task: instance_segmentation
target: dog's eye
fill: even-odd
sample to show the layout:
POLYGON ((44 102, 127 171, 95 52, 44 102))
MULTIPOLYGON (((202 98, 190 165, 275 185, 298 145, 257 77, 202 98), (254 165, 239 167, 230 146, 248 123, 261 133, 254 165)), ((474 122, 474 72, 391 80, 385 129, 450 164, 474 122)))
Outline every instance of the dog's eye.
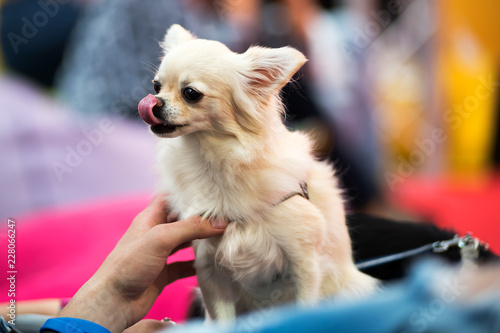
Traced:
POLYGON ((192 103, 195 102, 196 102, 201 99, 202 95, 201 93, 197 91, 192 88, 187 87, 182 90, 182 94, 185 100, 192 103))
POLYGON ((160 92, 161 88, 161 83, 159 81, 155 80, 153 81, 154 87, 154 89, 157 94, 160 92))

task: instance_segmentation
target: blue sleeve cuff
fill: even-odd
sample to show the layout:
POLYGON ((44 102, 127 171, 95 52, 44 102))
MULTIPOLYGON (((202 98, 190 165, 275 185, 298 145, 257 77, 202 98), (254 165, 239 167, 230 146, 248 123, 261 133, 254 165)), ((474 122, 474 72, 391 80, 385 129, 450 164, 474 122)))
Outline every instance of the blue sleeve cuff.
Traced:
POLYGON ((47 320, 40 330, 40 333, 45 332, 74 333, 111 333, 110 331, 102 326, 87 320, 65 317, 60 317, 56 318, 52 318, 47 320))

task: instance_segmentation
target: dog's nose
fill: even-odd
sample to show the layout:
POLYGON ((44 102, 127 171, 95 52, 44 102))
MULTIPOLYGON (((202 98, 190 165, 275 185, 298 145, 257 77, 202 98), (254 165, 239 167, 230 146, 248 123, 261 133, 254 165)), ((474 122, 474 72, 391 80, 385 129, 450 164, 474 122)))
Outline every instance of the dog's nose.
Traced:
POLYGON ((162 98, 159 97, 155 97, 156 101, 156 107, 161 107, 165 104, 162 98))
POLYGON ((152 125, 159 125, 164 123, 154 115, 153 110, 154 106, 163 106, 163 100, 152 95, 153 94, 149 94, 141 100, 138 106, 138 110, 141 117, 147 124, 152 125))
POLYGON ((155 96, 156 100, 156 105, 154 106, 152 111, 154 116, 158 119, 163 119, 162 112, 162 108, 165 104, 164 100, 162 98, 158 97, 155 96))

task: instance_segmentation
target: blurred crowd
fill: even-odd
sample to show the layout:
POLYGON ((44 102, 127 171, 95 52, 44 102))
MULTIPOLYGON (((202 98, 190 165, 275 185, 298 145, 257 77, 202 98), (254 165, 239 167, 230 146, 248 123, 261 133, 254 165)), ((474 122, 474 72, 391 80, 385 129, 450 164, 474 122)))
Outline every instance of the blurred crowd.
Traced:
POLYGON ((154 189, 155 175, 143 172, 154 165, 154 142, 137 116, 137 104, 146 95, 153 92, 152 80, 160 55, 159 43, 170 24, 178 23, 202 38, 219 40, 237 52, 243 52, 252 44, 274 47, 292 45, 306 54, 310 62, 282 92, 288 112, 287 121, 290 127, 312 131, 318 142, 318 153, 336 165, 350 210, 384 210, 392 193, 408 179, 421 175, 475 178, 494 174, 500 163, 499 109, 500 47, 495 40, 500 28, 497 23, 500 3, 490 0, 477 4, 466 1, 396 0, 111 0, 74 1, 62 0, 11 0, 2 2, 1 6, 0 141, 2 156, 0 207, 3 216, 67 202, 154 189))

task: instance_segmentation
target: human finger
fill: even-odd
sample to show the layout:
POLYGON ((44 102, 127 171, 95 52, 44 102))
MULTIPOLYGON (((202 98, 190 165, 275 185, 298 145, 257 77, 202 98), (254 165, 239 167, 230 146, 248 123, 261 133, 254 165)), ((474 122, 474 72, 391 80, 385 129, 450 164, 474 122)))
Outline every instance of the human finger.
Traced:
POLYGON ((225 226, 217 228, 219 229, 214 228, 208 219, 204 219, 198 216, 195 216, 179 221, 167 224, 157 225, 150 231, 156 239, 156 244, 166 251, 168 251, 167 256, 177 247, 183 243, 197 239, 207 238, 220 235, 224 232, 225 226))
POLYGON ((129 228, 126 232, 123 238, 128 239, 130 235, 134 235, 130 237, 136 237, 143 234, 148 231, 156 225, 167 222, 168 217, 169 213, 168 200, 167 202, 168 195, 164 194, 158 194, 153 199, 146 208, 137 215, 132 222, 129 228))
POLYGON ((161 321, 150 319, 145 319, 140 321, 134 325, 126 329, 123 333, 148 333, 161 332, 165 329, 177 325, 173 321, 169 320, 161 321))
POLYGON ((192 246, 192 242, 187 242, 180 244, 180 245, 173 249, 170 255, 172 255, 179 251, 180 250, 187 248, 191 246, 192 246))
POLYGON ((196 275, 196 271, 194 265, 194 260, 190 260, 188 261, 179 261, 171 263, 167 265, 168 273, 168 279, 167 284, 173 283, 178 280, 196 275))
POLYGON ((180 279, 190 277, 195 275, 196 271, 194 267, 194 260, 190 260, 188 261, 180 261, 168 264, 162 270, 158 276, 153 283, 158 296, 166 286, 180 279))
POLYGON ((179 217, 179 215, 175 213, 169 213, 167 217, 167 221, 165 222, 169 223, 178 221, 179 217))
POLYGON ((158 224, 165 223, 167 220, 170 213, 170 208, 168 202, 168 195, 164 194, 157 194, 150 203, 139 215, 141 215, 141 218, 146 220, 146 224, 148 224, 152 227, 158 224))

